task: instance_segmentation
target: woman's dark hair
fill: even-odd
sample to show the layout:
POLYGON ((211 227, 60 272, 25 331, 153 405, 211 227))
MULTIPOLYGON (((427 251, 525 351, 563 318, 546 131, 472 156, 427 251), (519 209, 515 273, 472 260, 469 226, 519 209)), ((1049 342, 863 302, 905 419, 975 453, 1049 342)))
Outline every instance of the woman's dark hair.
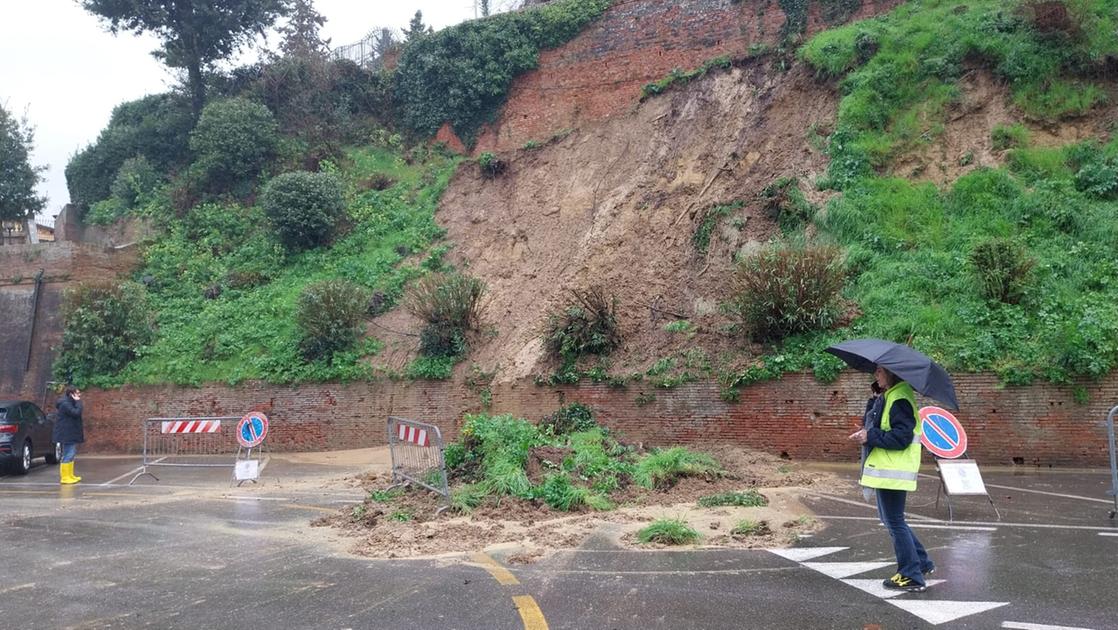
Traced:
POLYGON ((884 369, 888 379, 891 388, 904 380, 891 371, 887 369, 884 369))
POLYGON ((879 386, 876 380, 872 381, 870 386, 872 391, 875 395, 879 395, 883 393, 883 389, 879 386))
POLYGON ((67 385, 64 389, 64 396, 72 397, 73 393, 79 391, 79 388, 73 385, 67 385))

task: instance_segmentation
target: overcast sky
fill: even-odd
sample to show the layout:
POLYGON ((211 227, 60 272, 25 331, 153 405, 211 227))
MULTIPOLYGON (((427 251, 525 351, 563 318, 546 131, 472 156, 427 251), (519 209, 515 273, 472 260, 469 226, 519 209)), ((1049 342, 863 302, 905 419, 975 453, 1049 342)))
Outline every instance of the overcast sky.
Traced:
MULTIPOLYGON (((149 54, 159 46, 154 38, 124 33, 115 37, 104 30, 98 19, 83 10, 76 0, 0 0, 0 103, 17 117, 24 115, 36 131, 32 163, 48 167, 38 191, 49 198, 41 215, 48 224, 69 200, 64 174, 66 163, 76 151, 94 141, 108 120, 113 107, 121 102, 168 90, 178 79, 149 54)), ((422 10, 425 21, 437 29, 474 17, 474 0, 315 0, 316 9, 328 19, 322 34, 335 47, 355 42, 375 27, 404 28, 417 10, 422 10)), ((242 60, 251 58, 252 52, 242 54, 242 60)), ((277 43, 273 36, 268 45, 277 43)))

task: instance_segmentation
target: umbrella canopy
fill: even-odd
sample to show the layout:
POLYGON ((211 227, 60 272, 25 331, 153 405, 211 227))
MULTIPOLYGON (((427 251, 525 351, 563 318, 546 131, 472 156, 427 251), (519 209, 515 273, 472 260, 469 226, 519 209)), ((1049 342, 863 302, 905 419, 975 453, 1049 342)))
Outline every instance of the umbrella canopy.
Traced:
POLYGON ((828 347, 826 351, 838 357, 855 369, 865 372, 872 372, 880 365, 907 382, 917 391, 944 404, 950 409, 957 410, 958 405, 953 384, 948 374, 941 366, 925 355, 908 346, 878 339, 860 339, 842 342, 828 347))

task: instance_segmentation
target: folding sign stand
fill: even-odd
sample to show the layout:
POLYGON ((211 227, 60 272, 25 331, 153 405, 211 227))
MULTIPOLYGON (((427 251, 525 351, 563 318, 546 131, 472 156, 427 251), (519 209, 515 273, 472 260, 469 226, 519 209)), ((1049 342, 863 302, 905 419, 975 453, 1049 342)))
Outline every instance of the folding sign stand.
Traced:
POLYGON ((236 435, 239 445, 234 466, 233 477, 231 484, 235 483, 239 488, 246 480, 256 484, 265 463, 262 444, 268 432, 268 419, 263 413, 253 412, 245 415, 239 422, 236 431, 236 435), (254 448, 256 452, 256 458, 252 457, 254 448))
POLYGON ((951 500, 951 496, 986 496, 990 504, 993 508, 999 521, 1001 519, 1000 512, 985 487, 976 461, 971 459, 937 459, 936 464, 941 480, 941 484, 937 492, 936 506, 938 510, 940 492, 944 493, 949 511, 949 521, 953 521, 953 506, 951 500))
POLYGON ((937 490, 936 508, 938 509, 940 493, 945 495, 949 511, 949 521, 953 519, 952 496, 986 496, 1000 521, 1000 513, 986 489, 976 461, 965 457, 967 446, 967 436, 960 423, 950 412, 938 407, 924 407, 919 412, 922 423, 921 444, 937 457, 936 464, 941 480, 940 486, 937 490))

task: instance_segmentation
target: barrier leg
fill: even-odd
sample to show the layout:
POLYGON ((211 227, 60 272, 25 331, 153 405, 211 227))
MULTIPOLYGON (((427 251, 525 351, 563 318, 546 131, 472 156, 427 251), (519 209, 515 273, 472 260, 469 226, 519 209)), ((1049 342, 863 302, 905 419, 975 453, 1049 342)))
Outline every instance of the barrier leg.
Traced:
POLYGON ((147 470, 146 465, 143 470, 136 474, 131 480, 128 485, 131 486, 141 477, 146 475, 152 477, 155 481, 159 481, 159 478, 148 470, 147 470))

